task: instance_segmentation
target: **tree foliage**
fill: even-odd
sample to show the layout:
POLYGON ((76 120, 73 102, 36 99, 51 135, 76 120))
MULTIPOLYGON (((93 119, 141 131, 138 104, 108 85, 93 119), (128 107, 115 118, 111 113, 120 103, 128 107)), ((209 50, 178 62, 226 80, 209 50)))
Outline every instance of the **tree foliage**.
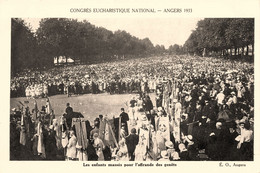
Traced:
POLYGON ((26 68, 30 68, 34 67, 35 64, 37 64, 37 59, 35 55, 35 54, 37 47, 37 43, 32 31, 31 30, 25 23, 23 20, 17 18, 13 18, 11 21, 11 65, 12 73, 14 73, 22 69, 26 68))
POLYGON ((221 52, 226 52, 233 49, 237 50, 238 48, 242 48, 242 50, 249 45, 254 45, 254 18, 206 18, 198 22, 196 30, 193 31, 188 39, 184 45, 185 49, 190 53, 195 53, 201 55, 204 49, 208 51, 221 52))
POLYGON ((123 57, 136 57, 150 55, 155 52, 155 48, 149 38, 140 39, 124 31, 119 30, 114 32, 108 30, 102 27, 97 27, 88 22, 87 20, 79 21, 75 19, 61 18, 45 18, 40 21, 39 27, 35 34, 30 30, 22 19, 12 19, 12 70, 16 69, 18 71, 25 68, 38 67, 49 67, 53 66, 53 58, 62 56, 66 58, 71 58, 75 60, 78 60, 84 63, 89 63, 99 61, 106 61, 123 57))
POLYGON ((119 57, 133 55, 143 55, 152 52, 154 47, 150 40, 146 38, 142 40, 138 38, 133 36, 125 31, 120 30, 113 32, 106 29, 102 27, 97 27, 91 24, 87 20, 82 21, 78 21, 73 19, 57 18, 52 18, 50 19, 45 19, 41 20, 40 25, 36 33, 38 42, 39 42, 43 52, 43 56, 52 59, 53 57, 60 56, 70 57, 73 59, 78 59, 83 62, 100 61, 106 61, 114 57, 119 57))

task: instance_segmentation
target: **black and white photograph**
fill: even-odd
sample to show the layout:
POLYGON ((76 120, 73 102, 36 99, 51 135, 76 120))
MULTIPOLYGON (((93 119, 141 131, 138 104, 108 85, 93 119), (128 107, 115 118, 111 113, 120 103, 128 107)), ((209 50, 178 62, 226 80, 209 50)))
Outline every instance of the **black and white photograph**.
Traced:
POLYGON ((254 30, 254 18, 159 18, 117 19, 101 18, 97 19, 79 18, 11 18, 11 63, 10 98, 10 160, 31 160, 98 161, 254 161, 254 30))
POLYGON ((109 172, 116 173, 151 172, 248 173, 260 173, 260 152, 259 105, 259 75, 260 1, 204 0, 162 0, 158 1, 138 0, 70 1, 30 0, 25 1, 3 0, 0 3, 0 35, 1 49, 0 78, 1 104, 0 133, 0 172, 53 173, 62 172, 109 172))

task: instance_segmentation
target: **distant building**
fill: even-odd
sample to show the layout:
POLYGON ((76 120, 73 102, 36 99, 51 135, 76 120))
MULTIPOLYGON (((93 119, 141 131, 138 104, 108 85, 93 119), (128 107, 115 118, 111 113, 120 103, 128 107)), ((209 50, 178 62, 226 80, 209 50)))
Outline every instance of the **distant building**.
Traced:
MULTIPOLYGON (((54 57, 54 64, 57 65, 62 65, 66 64, 66 60, 65 56, 61 56, 57 57, 54 57)), ((74 60, 73 59, 69 57, 68 59, 67 57, 67 64, 74 64, 74 60)))

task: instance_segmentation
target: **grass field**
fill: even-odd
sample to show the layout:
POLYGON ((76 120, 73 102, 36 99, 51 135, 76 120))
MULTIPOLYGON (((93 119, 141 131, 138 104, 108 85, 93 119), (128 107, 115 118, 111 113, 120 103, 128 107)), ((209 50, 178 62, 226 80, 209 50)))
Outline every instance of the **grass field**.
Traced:
MULTIPOLYGON (((137 95, 135 94, 129 94, 111 95, 107 93, 101 94, 89 94, 81 95, 77 96, 67 97, 67 95, 58 95, 49 97, 51 105, 57 118, 64 113, 66 108, 66 103, 70 103, 72 108, 76 112, 81 112, 87 120, 88 119, 92 123, 99 114, 106 115, 110 118, 114 117, 118 117, 121 112, 120 108, 124 107, 127 112, 127 107, 126 103, 129 102, 132 97, 137 95)), ((14 108, 18 108, 19 102, 20 100, 24 104, 29 106, 31 112, 34 107, 34 99, 29 99, 22 97, 24 98, 11 98, 10 102, 10 109, 14 108), (29 103, 25 103, 24 101, 29 101, 29 103)), ((40 98, 36 99, 39 110, 42 106, 46 105, 46 98, 40 98)), ((149 94, 151 98, 155 107, 155 94, 149 94)))

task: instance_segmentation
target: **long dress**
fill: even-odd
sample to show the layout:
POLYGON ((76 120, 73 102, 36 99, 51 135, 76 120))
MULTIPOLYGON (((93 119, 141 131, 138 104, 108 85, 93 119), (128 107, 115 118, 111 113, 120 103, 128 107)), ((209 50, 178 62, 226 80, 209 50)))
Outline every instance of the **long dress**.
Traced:
POLYGON ((96 153, 98 157, 98 161, 104 161, 104 158, 103 151, 105 147, 103 141, 101 139, 97 138, 94 140, 94 146, 96 150, 96 153))
POLYGON ((146 153, 146 146, 144 144, 140 144, 140 143, 136 146, 135 153, 135 161, 145 161, 146 153))
POLYGON ((120 146, 120 148, 118 152, 118 160, 121 161, 129 161, 129 159, 127 147, 125 144, 124 146, 120 146))
POLYGON ((40 122, 39 121, 37 129, 38 141, 37 150, 39 155, 40 155, 44 158, 46 158, 45 149, 45 147, 43 142, 43 138, 42 123, 40 122))
POLYGON ((77 138, 74 136, 72 136, 69 140, 69 142, 67 146, 67 157, 73 159, 77 158, 77 149, 76 151, 77 138))

